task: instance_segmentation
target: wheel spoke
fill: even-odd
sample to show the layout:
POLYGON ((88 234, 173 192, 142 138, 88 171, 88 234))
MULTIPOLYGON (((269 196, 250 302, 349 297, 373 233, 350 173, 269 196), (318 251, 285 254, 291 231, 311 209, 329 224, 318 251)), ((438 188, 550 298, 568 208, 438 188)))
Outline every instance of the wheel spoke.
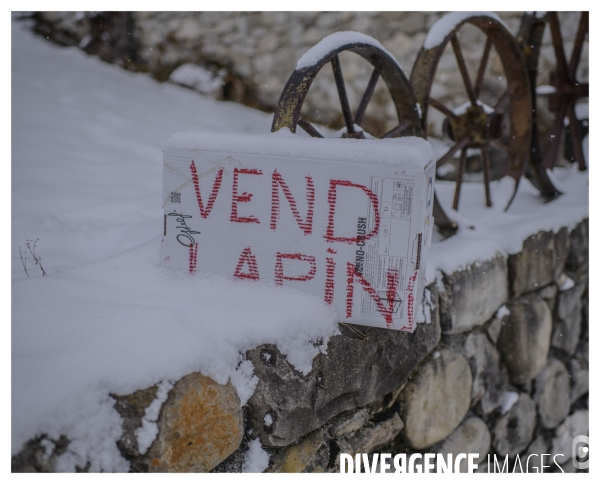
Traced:
POLYGON ((459 117, 454 113, 447 107, 437 100, 435 98, 429 97, 429 104, 436 109, 444 114, 448 117, 455 120, 459 117))
POLYGON ((343 115, 347 130, 348 133, 355 133, 353 120, 349 105, 344 82, 339 58, 336 54, 331 61, 335 80, 338 92, 343 115))
POLYGON ((458 211, 458 206, 460 194, 466 163, 466 148, 462 148, 458 169, 456 184, 453 203, 453 209, 458 211))
POLYGON ((512 160, 516 157, 516 155, 513 149, 497 140, 491 140, 490 143, 494 148, 507 154, 511 157, 511 161, 512 160))
POLYGON ((551 132, 550 139, 546 155, 544 158, 543 166, 551 170, 554 166, 559 149, 561 136, 564 126, 564 120, 567 110, 567 103, 562 103, 557 111, 554 126, 551 132))
POLYGON ((468 72, 460 46, 460 45, 457 37, 455 33, 451 38, 451 42, 458 65, 466 90, 467 94, 472 105, 474 108, 476 105, 476 97, 472 87, 468 72))
POLYGON ((576 38, 571 57, 569 65, 569 72, 571 79, 576 80, 576 71, 580 60, 583 44, 585 37, 589 30, 589 12, 582 12, 582 13, 576 36, 576 38))
POLYGON ((404 121, 404 122, 394 128, 386 133, 380 138, 389 138, 394 137, 400 134, 407 128, 413 124, 409 121, 404 121))
POLYGON ((300 117, 297 124, 308 134, 313 137, 318 138, 323 138, 323 137, 313 125, 307 121, 301 118, 300 117))
POLYGON ((494 111, 500 111, 504 104, 508 101, 514 90, 514 86, 513 86, 506 89, 500 98, 497 102, 493 107, 494 111))
POLYGON ((583 137, 581 131, 581 127, 575 113, 574 105, 572 104, 568 107, 567 113, 569 120, 569 128, 571 136, 571 141, 573 146, 575 158, 578 164, 579 171, 582 171, 586 169, 585 159, 582 146, 583 137))
POLYGON ((489 146, 483 146, 481 152, 482 150, 482 159, 484 179, 485 190, 486 206, 491 207, 492 205, 490 192, 491 172, 490 162, 489 155, 489 146))
POLYGON ((476 81, 474 89, 475 97, 479 98, 482 88, 484 76, 492 45, 492 33, 487 38, 482 59, 478 70, 476 81))
POLYGON ((375 87, 380 76, 380 73, 378 69, 374 69, 366 89, 354 117, 354 124, 359 125, 362 123, 363 117, 367 106, 373 94, 375 87))
POLYGON ((557 70, 560 76, 566 77, 568 73, 567 63, 564 51, 564 46, 560 26, 558 19, 557 12, 549 12, 549 21, 552 37, 552 41, 557 62, 557 70))
POLYGON ((468 137, 466 137, 454 144, 447 153, 442 156, 436 163, 436 167, 440 167, 450 159, 459 150, 465 148, 468 143, 468 137))

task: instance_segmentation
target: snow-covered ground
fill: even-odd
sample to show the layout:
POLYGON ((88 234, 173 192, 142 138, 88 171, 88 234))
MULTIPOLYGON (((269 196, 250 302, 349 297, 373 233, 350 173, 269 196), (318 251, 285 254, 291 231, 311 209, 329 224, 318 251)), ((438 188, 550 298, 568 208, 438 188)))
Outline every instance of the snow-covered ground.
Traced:
MULTIPOLYGON (((146 75, 133 74, 89 56, 76 49, 55 46, 28 32, 22 24, 12 24, 12 453, 18 452, 25 441, 44 432, 52 439, 66 433, 72 442, 60 461, 62 471, 91 460, 91 470, 128 470, 115 444, 120 434, 120 418, 108 393, 126 393, 161 382, 173 381, 192 371, 200 371, 221 383, 232 380, 243 403, 251 396, 255 383, 251 365, 240 356, 249 349, 266 342, 276 343, 300 371, 310 371, 312 359, 337 329, 335 311, 318 297, 270 284, 239 281, 200 272, 193 276, 161 270, 158 257, 162 226, 162 148, 174 132, 198 129, 246 133, 268 133, 272 116, 234 103, 219 102, 179 86, 158 83, 146 75), (38 238, 36 250, 48 275, 44 278, 29 254, 26 275, 19 253, 27 241, 38 238), (235 307, 227 302, 233 292, 241 303, 235 307)), ((501 210, 510 194, 510 179, 494 184, 495 208, 484 209, 482 184, 463 185, 460 214, 449 211, 462 225, 458 234, 447 240, 434 240, 426 276, 432 282, 438 269, 450 271, 496 254, 518 252, 524 238, 540 229, 554 229, 576 223, 588 214, 588 175, 573 168, 554 171, 554 178, 565 195, 546 205, 525 179, 508 213, 501 210)), ((438 191, 445 206, 449 206, 454 184, 438 183, 438 191)), ((252 453, 261 455, 258 448, 253 444, 252 453)))
POLYGON ((207 129, 245 133, 265 133, 270 130, 271 116, 233 103, 220 103, 179 86, 159 84, 146 75, 135 75, 91 57, 74 48, 57 47, 13 24, 12 115, 12 449, 15 453, 26 440, 43 431, 56 439, 62 432, 74 440, 70 450, 61 461, 61 469, 70 470, 90 457, 93 470, 126 470, 127 464, 119 455, 115 442, 120 433, 120 420, 108 393, 126 393, 199 370, 222 384, 232 379, 244 404, 255 388, 251 364, 240 359, 241 353, 267 341, 276 342, 298 368, 307 371, 319 349, 312 341, 326 340, 337 330, 335 312, 317 297, 274 285, 246 283, 216 276, 167 273, 159 267, 158 253, 162 229, 162 150, 168 137, 185 129, 207 129), (26 276, 19 254, 28 239, 40 238, 36 250, 48 275, 44 278, 29 255, 26 276), (233 307, 229 302, 232 291, 241 304, 233 307))

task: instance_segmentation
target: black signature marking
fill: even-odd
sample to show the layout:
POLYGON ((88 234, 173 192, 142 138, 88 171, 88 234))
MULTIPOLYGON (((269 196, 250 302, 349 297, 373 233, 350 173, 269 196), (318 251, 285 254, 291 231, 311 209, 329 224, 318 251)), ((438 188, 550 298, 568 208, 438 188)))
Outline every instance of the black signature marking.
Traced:
POLYGON ((186 219, 193 217, 190 215, 185 215, 177 213, 170 213, 167 215, 177 217, 176 221, 179 225, 175 228, 181 229, 176 238, 178 242, 186 247, 191 247, 195 245, 195 240, 192 234, 200 234, 200 232, 190 229, 187 225, 186 219))

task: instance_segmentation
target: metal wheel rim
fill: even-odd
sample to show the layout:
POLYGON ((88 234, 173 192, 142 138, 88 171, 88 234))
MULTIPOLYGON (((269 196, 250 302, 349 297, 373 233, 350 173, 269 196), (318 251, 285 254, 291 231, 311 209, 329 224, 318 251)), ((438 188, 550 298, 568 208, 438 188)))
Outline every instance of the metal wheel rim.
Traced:
MULTIPOLYGON (((371 64, 386 84, 394 103, 399 122, 397 127, 381 137, 422 136, 421 122, 409 81, 395 60, 382 50, 372 45, 357 42, 345 44, 329 52, 313 65, 300 69, 296 69, 289 78, 283 90, 275 111, 271 131, 277 131, 282 128, 287 127, 292 133, 296 133, 296 127, 303 124, 300 111, 313 81, 323 66, 330 62, 335 63, 339 52, 348 51, 358 54, 371 64)), ((350 130, 348 120, 345 115, 346 128, 350 130)), ((312 137, 316 134, 308 132, 312 137)))
MULTIPOLYGON (((422 109, 423 130, 427 125, 427 117, 430 106, 430 94, 439 61, 447 45, 452 44, 460 67, 460 62, 454 45, 459 43, 455 34, 467 23, 476 27, 486 35, 486 45, 474 84, 470 79, 467 72, 466 76, 461 72, 465 86, 469 95, 469 87, 473 92, 479 85, 479 90, 474 93, 476 101, 481 93, 482 80, 489 57, 488 42, 496 51, 502 64, 507 81, 507 89, 502 97, 506 106, 501 112, 501 105, 496 110, 504 120, 508 120, 509 131, 507 139, 509 143, 503 147, 513 157, 504 174, 510 176, 515 180, 515 188, 512 196, 505 209, 509 207, 516 193, 520 179, 525 170, 529 154, 531 131, 531 97, 526 67, 518 43, 506 28, 493 17, 485 15, 475 15, 459 21, 438 45, 428 49, 422 47, 411 73, 411 82, 416 98, 422 109), (470 87, 466 82, 471 82, 470 87), (484 63, 484 69, 480 68, 484 63)), ((491 199, 489 191, 489 165, 486 171, 489 160, 483 160, 485 185, 486 205, 491 206, 491 199)), ((457 210, 462 178, 459 168, 453 206, 457 210)), ((470 139, 462 144, 459 140, 455 142, 452 149, 464 153, 471 143, 470 139)), ((497 143, 492 144, 490 140, 485 140, 488 148, 498 148, 497 143)), ((443 157, 439 160, 443 163, 449 159, 443 157)), ((464 161, 458 165, 464 167, 464 161)))

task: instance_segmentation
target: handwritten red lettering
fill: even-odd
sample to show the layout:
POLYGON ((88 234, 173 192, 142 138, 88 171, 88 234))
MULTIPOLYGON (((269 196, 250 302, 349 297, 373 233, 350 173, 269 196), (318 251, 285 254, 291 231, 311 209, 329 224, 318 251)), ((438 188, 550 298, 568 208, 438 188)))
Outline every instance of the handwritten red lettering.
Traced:
POLYGON ((278 252, 276 257, 275 276, 275 284, 282 285, 284 280, 289 281, 307 281, 313 279, 316 273, 316 258, 313 256, 303 255, 299 253, 293 254, 283 254, 278 252), (283 272, 283 259, 296 260, 307 262, 310 264, 310 270, 308 274, 296 276, 286 276, 283 272))
POLYGON ((346 303, 346 318, 352 318, 353 306, 354 284, 354 277, 356 273, 355 265, 348 262, 347 265, 347 280, 346 303))
POLYGON ((396 297, 399 280, 399 272, 395 269, 389 268, 387 272, 387 280, 386 303, 385 305, 375 290, 364 278, 361 274, 357 273, 354 264, 347 262, 347 286, 346 309, 346 318, 352 317, 353 296, 353 290, 354 282, 357 281, 362 285, 365 290, 375 302, 379 311, 384 318, 389 328, 393 323, 394 304, 396 301, 396 297))
POLYGON ((189 272, 190 274, 194 274, 196 272, 197 258, 198 247, 198 243, 192 244, 189 247, 189 272))
POLYGON ((278 186, 281 186, 291 208, 293 214, 300 228, 304 233, 304 235, 310 235, 312 232, 312 222, 314 209, 315 191, 312 177, 306 175, 307 189, 306 188, 308 206, 306 218, 302 219, 297 209, 297 204, 282 176, 275 170, 272 176, 272 200, 270 228, 275 231, 280 213, 280 206, 278 186))
POLYGON ((409 279, 407 286, 407 290, 408 294, 407 299, 407 312, 408 326, 406 329, 410 330, 413 326, 414 322, 414 289, 416 280, 419 273, 416 270, 413 275, 409 279))
POLYGON ((333 300, 335 283, 335 262, 333 258, 326 257, 326 273, 325 296, 325 302, 328 304, 332 304, 333 300))
POLYGON ((359 184, 356 184, 346 180, 330 180, 330 186, 328 194, 329 210, 328 223, 325 238, 328 242, 342 242, 351 244, 355 244, 358 240, 358 237, 334 237, 334 222, 337 194, 337 186, 339 185, 347 187, 352 187, 359 188, 364 191, 371 201, 374 210, 375 218, 375 226, 371 232, 361 237, 363 241, 370 239, 378 233, 380 222, 380 217, 377 195, 364 186, 359 184))
POLYGON ((223 168, 219 169, 214 181, 212 189, 206 208, 204 207, 200 191, 198 174, 193 160, 190 167, 192 175, 192 179, 196 194, 196 196, 199 207, 201 217, 206 219, 212 210, 214 204, 220 187, 222 182, 223 168))
POLYGON ((259 280, 259 273, 257 264, 255 256, 251 252, 250 247, 246 247, 242 252, 239 259, 236 269, 234 273, 234 277, 241 279, 259 280), (247 264, 249 272, 241 272, 245 264, 247 264))
POLYGON ((250 223, 261 223, 255 216, 242 217, 238 217, 238 203, 245 203, 250 202, 251 198, 254 195, 245 192, 238 196, 238 174, 257 175, 262 175, 262 171, 255 169, 242 169, 234 168, 233 183, 232 204, 230 220, 231 222, 250 223))

